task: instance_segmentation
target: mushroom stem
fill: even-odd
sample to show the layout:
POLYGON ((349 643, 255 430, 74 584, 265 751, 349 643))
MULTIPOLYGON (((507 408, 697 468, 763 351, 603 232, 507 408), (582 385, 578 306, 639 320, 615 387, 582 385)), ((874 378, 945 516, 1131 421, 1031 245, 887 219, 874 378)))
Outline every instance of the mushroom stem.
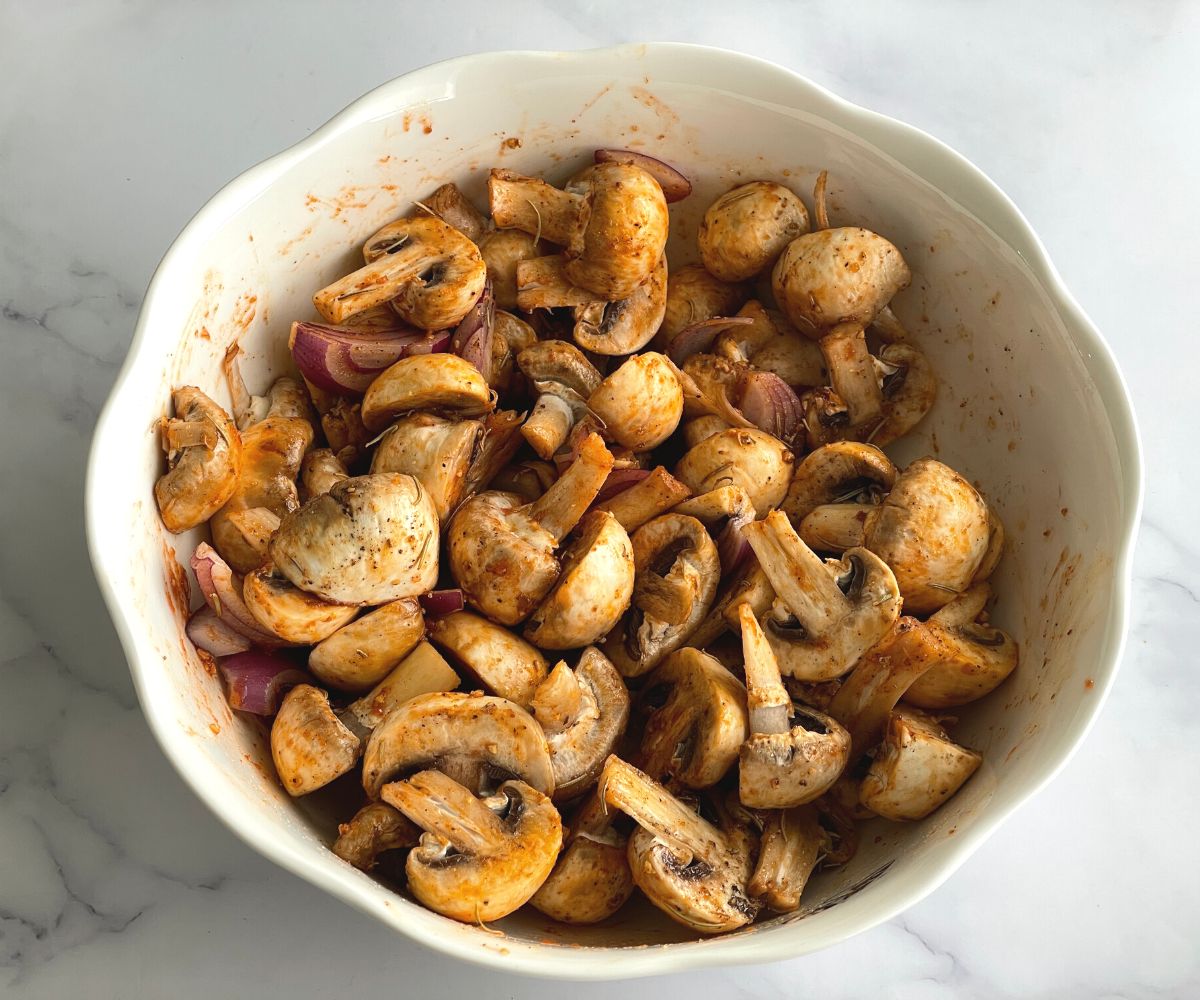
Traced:
POLYGON ((753 608, 746 602, 738 607, 741 631, 750 731, 761 734, 785 734, 790 732, 791 699, 782 682, 777 661, 756 618, 753 608))
POLYGON ((849 606, 845 596, 823 562, 798 536, 785 515, 775 509, 762 521, 752 522, 743 529, 765 573, 779 598, 791 613, 811 635, 825 635, 843 619, 849 606))
POLYGON ((575 417, 572 407, 560 394, 545 391, 539 397, 532 412, 521 428, 521 434, 541 459, 549 460, 565 442, 575 421, 575 417))
POLYGON ((865 544, 867 515, 876 509, 874 505, 850 503, 821 504, 802 519, 800 526, 801 536, 807 544, 821 551, 840 551, 865 544))
POLYGON ((500 848, 505 840, 502 822, 475 794, 441 771, 424 770, 405 780, 384 785, 381 791, 382 800, 397 809, 423 829, 451 845, 458 853, 489 854, 500 848))
POLYGON ((576 675, 564 661, 559 661, 543 682, 538 686, 530 705, 531 711, 548 736, 562 732, 578 717, 583 703, 581 686, 576 675))
POLYGON ((990 587, 985 582, 975 585, 955 597, 947 604, 930 616, 930 621, 937 622, 949 628, 954 628, 975 623, 985 606, 990 596, 990 587))
POLYGON ((201 445, 210 449, 215 447, 219 437, 215 427, 211 423, 194 420, 185 420, 174 417, 164 419, 161 423, 161 434, 164 448, 170 456, 186 447, 201 445))
POLYGON ((836 325, 821 341, 819 345, 825 361, 832 387, 847 405, 851 427, 860 427, 878 419, 882 413, 883 397, 873 358, 867 348, 863 326, 852 323, 836 325))
POLYGON ((502 169, 492 169, 488 181, 489 204, 496 226, 502 229, 515 228, 565 247, 570 242, 578 227, 586 199, 582 196, 555 188, 541 179, 502 169))
POLYGON ((584 306, 595 301, 595 294, 571 283, 565 275, 565 260, 560 254, 518 261, 516 268, 517 307, 526 312, 541 309, 584 306))
POLYGON ((556 544, 562 541, 584 514, 605 482, 613 465, 613 457, 604 445, 599 435, 592 433, 580 445, 578 457, 546 492, 528 508, 529 516, 555 538, 556 544))
POLYGON ((671 509, 690 496, 690 490, 660 465, 652 470, 647 477, 608 500, 597 505, 597 509, 610 511, 627 531, 631 532, 653 518, 671 509))
POLYGON ((803 889, 817 862, 824 835, 812 806, 801 807, 771 812, 765 822, 760 840, 760 852, 754 873, 747 887, 751 895, 762 899, 766 906, 777 912, 791 912, 798 908, 803 889))

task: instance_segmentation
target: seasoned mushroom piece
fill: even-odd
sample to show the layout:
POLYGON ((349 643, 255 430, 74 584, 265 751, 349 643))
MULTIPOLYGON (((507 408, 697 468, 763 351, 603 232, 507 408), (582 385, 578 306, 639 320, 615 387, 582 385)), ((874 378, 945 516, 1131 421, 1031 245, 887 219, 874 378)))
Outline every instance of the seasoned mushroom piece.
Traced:
POLYGON ((330 706, 328 694, 313 685, 299 684, 286 695, 272 724, 270 736, 272 758, 284 789, 294 797, 304 795, 324 786, 352 769, 361 751, 360 740, 337 717, 330 706))
POLYGON ((402 473, 417 478, 428 493, 440 521, 444 523, 464 495, 467 473, 483 432, 483 424, 477 420, 454 420, 423 412, 416 412, 401 418, 387 430, 379 441, 371 466, 371 473, 402 473))
POLYGON ((894 571, 907 612, 920 615, 934 612, 969 587, 988 550, 991 534, 988 507, 978 491, 957 472, 930 457, 915 461, 900 474, 882 505, 836 504, 817 507, 801 521, 800 534, 812 547, 831 552, 861 545, 879 555, 894 571))
POLYGON ((663 321, 653 342, 658 349, 665 350, 679 333, 688 327, 713 318, 733 315, 747 298, 747 290, 744 285, 727 283, 715 277, 700 264, 691 264, 671 272, 668 280, 663 321))
POLYGON ((482 799, 442 772, 428 770, 382 787, 382 798, 426 831, 405 864, 409 887, 416 899, 437 913, 465 922, 478 923, 500 919, 522 906, 536 892, 554 867, 563 840, 560 816, 547 797, 521 780, 504 781, 494 794, 482 799))
POLYGON ((763 822, 758 859, 748 887, 749 893, 774 912, 787 913, 798 909, 802 892, 820 856, 826 838, 813 805, 769 812, 763 822))
POLYGON ((792 327, 778 311, 766 309, 758 300, 750 300, 735 314, 738 319, 749 319, 751 323, 732 326, 718 334, 713 344, 713 353, 728 360, 751 364, 757 369, 775 374, 791 387, 804 387, 824 384, 826 376, 823 356, 819 347, 792 327))
POLYGON ((517 268, 520 261, 530 260, 539 256, 537 241, 529 234, 510 229, 493 231, 482 238, 479 248, 487 269, 488 276, 491 281, 497 307, 503 310, 517 309, 517 268))
POLYGON ((675 469, 675 475, 697 494, 707 492, 723 485, 738 485, 750 496, 758 516, 763 516, 782 502, 791 479, 795 459, 792 451, 776 438, 762 431, 748 428, 731 428, 712 435, 691 448, 682 458, 675 469))
POLYGON ((552 255, 519 261, 516 267, 516 297, 518 309, 530 314, 535 311, 584 306, 595 301, 595 293, 572 283, 567 276, 567 262, 563 255, 552 255))
POLYGON ((367 240, 362 251, 366 265, 317 292, 313 297, 315 307, 328 322, 339 323, 364 310, 388 302, 404 320, 424 330, 450 329, 460 322, 481 295, 488 272, 477 247, 464 234, 436 217, 423 216, 393 221, 367 240))
POLYGON ((655 352, 647 352, 629 358, 600 384, 588 399, 588 408, 605 424, 605 433, 620 445, 636 452, 651 450, 664 442, 678 425, 683 413, 683 391, 674 367, 666 357, 655 352))
POLYGON ((373 730, 401 706, 418 695, 455 691, 461 683, 458 675, 432 645, 422 640, 381 680, 367 693, 351 704, 347 711, 356 725, 367 731, 373 730))
POLYGON ((610 511, 627 531, 634 531, 651 519, 675 507, 690 496, 689 488, 675 479, 665 468, 658 466, 628 487, 597 503, 595 509, 610 511))
POLYGON ((623 356, 639 350, 651 340, 660 327, 665 313, 668 276, 665 254, 646 280, 625 298, 610 302, 598 301, 574 308, 573 317, 575 321, 573 335, 576 343, 584 349, 603 356, 623 356))
POLYGON ((802 680, 817 681, 834 679, 849 670, 863 655, 885 637, 900 613, 900 596, 895 578, 885 562, 866 548, 849 549, 840 560, 822 561, 801 539, 781 511, 773 511, 763 520, 747 525, 744 530, 761 567, 778 596, 764 622, 767 639, 783 673, 802 680))
POLYGON ((452 518, 447 535, 448 556, 454 577, 470 602, 492 620, 508 626, 519 623, 535 609, 556 582, 561 569, 554 550, 584 514, 611 471, 613 459, 597 434, 590 434, 580 446, 578 458, 538 500, 524 505, 516 494, 487 492, 469 498, 452 518))
POLYGON ((521 433, 541 458, 550 459, 562 446, 576 422, 586 414, 588 397, 601 384, 601 375, 576 346, 560 340, 539 341, 526 349, 517 357, 517 364, 538 395, 533 411, 522 426, 521 433))
POLYGON ((331 601, 349 604, 380 604, 430 591, 436 584, 438 575, 438 519, 429 493, 412 477, 399 474, 380 474, 346 479, 285 518, 272 539, 269 550, 274 563, 293 585, 331 601))
POLYGON ((301 467, 300 477, 305 500, 324 494, 340 481, 349 478, 349 474, 344 464, 330 448, 310 450, 304 457, 301 467))
POLYGON ((625 677, 638 676, 651 670, 669 654, 683 645, 711 607, 721 575, 719 555, 715 545, 701 523, 696 518, 675 514, 667 514, 649 521, 631 536, 636 573, 631 609, 622 626, 610 636, 603 649, 625 677))
POLYGON ((883 740, 861 785, 860 802, 878 815, 894 820, 918 820, 926 817, 956 793, 982 762, 982 755, 953 743, 936 719, 918 710, 901 707, 891 714, 883 740))
POLYGON ((749 604, 739 606, 745 672, 750 734, 739 750, 739 798, 746 807, 782 810, 807 803, 819 797, 837 780, 849 760, 850 734, 834 719, 814 709, 794 705, 781 680, 778 664, 749 604))
POLYGON ((327 638, 353 619, 358 613, 357 607, 329 602, 296 587, 269 563, 246 576, 243 585, 243 600, 253 616, 262 627, 287 642, 299 644, 312 644, 327 638))
POLYGON ((176 417, 162 420, 162 443, 168 458, 168 471, 156 481, 155 496, 164 525, 174 534, 186 531, 206 521, 229 500, 237 487, 241 463, 241 440, 235 424, 225 411, 195 386, 183 386, 172 391, 172 401, 176 417))
POLYGON ((309 669, 323 684, 341 691, 365 692, 380 681, 413 650, 424 634, 425 626, 422 610, 416 598, 404 598, 379 607, 335 631, 311 650, 308 661, 309 669))
POLYGON ((811 452, 797 466, 781 508, 797 527, 807 515, 821 505, 841 503, 879 504, 893 486, 897 473, 890 459, 878 448, 869 444, 845 441, 829 443, 811 452))
POLYGON ((460 232, 474 243, 479 244, 491 226, 488 221, 454 183, 447 183, 440 186, 422 201, 416 203, 418 209, 437 217, 460 232))
POLYGON ((334 853, 361 871, 370 872, 375 866, 380 855, 388 851, 407 849, 417 845, 422 831, 393 807, 382 802, 373 802, 361 807, 349 822, 338 825, 339 836, 331 847, 334 853))
POLYGON ((926 356, 911 344, 888 344, 881 351, 875 364, 882 379, 883 419, 871 430, 871 440, 882 447, 898 439, 913 429, 933 406, 937 395, 938 381, 926 356))
POLYGON ((644 771, 657 779, 673 778, 689 788, 706 788, 721 780, 737 760, 740 748, 748 733, 746 691, 741 682, 713 657, 697 649, 685 648, 672 653, 648 680, 643 697, 651 709, 644 727, 638 763, 644 771))
POLYGON ((755 181, 736 187, 719 197, 706 211, 698 232, 699 252, 705 268, 716 277, 727 282, 738 282, 753 278, 770 266, 790 242, 809 231, 809 216, 803 202, 794 192, 779 184, 767 181, 755 181))
POLYGON ((433 620, 429 625, 429 639, 447 653, 453 662, 463 668, 486 689, 523 707, 528 707, 538 687, 547 676, 548 665, 540 651, 502 626, 467 611, 458 611, 433 620))
POLYGON ((534 694, 531 711, 546 733, 554 772, 556 801, 567 801, 578 796, 594 784, 606 759, 625 732, 630 710, 629 694, 620 675, 608 659, 594 646, 583 651, 575 671, 560 661, 534 694))
POLYGON ((748 896, 747 885, 752 873, 753 837, 749 830, 726 814, 724 826, 718 827, 694 812, 639 770, 614 756, 608 759, 598 785, 606 803, 630 816, 639 825, 629 839, 628 857, 634 881, 652 903, 676 921, 708 935, 736 929, 753 921, 759 904, 748 896))
POLYGON ((434 353, 403 358, 382 372, 371 384, 364 395, 361 414, 363 423, 369 431, 382 431, 401 414, 415 410, 432 410, 447 416, 476 417, 491 412, 496 404, 490 388, 476 366, 454 354, 434 353))
POLYGON ((492 214, 499 228, 514 228, 543 237, 565 248, 565 277, 609 302, 627 297, 648 278, 662 257, 667 237, 668 221, 666 202, 659 184, 649 174, 635 166, 605 162, 590 169, 573 190, 561 191, 538 179, 526 177, 507 170, 493 169, 489 178, 489 197, 492 214))
POLYGON ((883 411, 883 397, 874 359, 868 351, 863 325, 856 323, 839 323, 821 338, 820 345, 832 389, 845 404, 848 418, 848 427, 851 431, 878 421, 883 411))

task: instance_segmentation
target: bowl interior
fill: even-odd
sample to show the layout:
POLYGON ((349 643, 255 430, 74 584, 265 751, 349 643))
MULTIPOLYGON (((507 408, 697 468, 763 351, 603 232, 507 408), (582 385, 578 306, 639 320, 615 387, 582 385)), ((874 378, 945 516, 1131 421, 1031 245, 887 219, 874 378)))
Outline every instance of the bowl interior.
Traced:
POLYGON ((312 316, 312 291, 356 266, 361 240, 446 180, 455 180, 483 206, 486 170, 497 164, 562 180, 602 145, 645 149, 682 167, 696 185, 692 198, 674 207, 670 264, 692 261, 698 217, 715 196, 739 181, 767 177, 791 185, 808 201, 817 171, 828 168, 833 224, 865 224, 898 244, 916 277, 894 305, 943 380, 938 402, 917 433, 891 451, 899 462, 930 453, 962 471, 980 487, 1005 521, 1010 545, 994 584, 1000 596, 994 619, 1021 642, 1021 667, 996 694, 961 711, 960 741, 984 752, 984 766, 959 795, 923 824, 871 824, 851 865, 813 879, 801 912, 729 937, 671 950, 720 961, 803 952, 864 928, 936 885, 995 822, 1060 764, 1082 733, 1112 668, 1121 598, 1116 568, 1128 535, 1129 479, 1105 405, 1069 315, 1010 242, 1020 226, 999 209, 984 223, 995 194, 979 195, 972 214, 961 202, 982 183, 930 141, 876 119, 765 63, 683 47, 640 47, 580 55, 498 54, 432 67, 380 88, 300 147, 244 175, 199 215, 165 260, 142 310, 138 345, 97 435, 90 503, 94 553, 131 660, 144 706, 164 747, 200 795, 244 836, 279 862, 439 948, 535 971, 565 968, 579 952, 553 946, 659 945, 692 937, 645 906, 632 905, 605 926, 569 929, 526 912, 501 922, 504 938, 430 914, 340 862, 326 848, 355 806, 353 783, 293 803, 276 782, 261 728, 228 710, 219 680, 204 669, 181 631, 192 596, 183 569, 199 534, 171 537, 160 526, 150 489, 162 465, 154 422, 168 410, 170 387, 190 382, 228 403, 218 364, 229 343, 241 340, 252 391, 288 368, 286 341, 291 320, 312 316))

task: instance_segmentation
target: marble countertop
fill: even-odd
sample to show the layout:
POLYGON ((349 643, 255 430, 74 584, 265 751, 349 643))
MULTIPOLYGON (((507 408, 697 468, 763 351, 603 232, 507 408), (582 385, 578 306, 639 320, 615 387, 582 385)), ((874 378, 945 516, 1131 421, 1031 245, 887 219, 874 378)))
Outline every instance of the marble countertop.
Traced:
POLYGON ((937 892, 899 918, 828 951, 789 963, 626 984, 571 986, 571 996, 779 995, 924 997, 1152 997, 1200 995, 1200 867, 1189 861, 1199 823, 1194 727, 1200 690, 1193 641, 1200 618, 1200 548, 1188 526, 1200 484, 1190 453, 1195 266, 1200 259, 1200 133, 1196 132, 1195 74, 1200 58, 1200 7, 1163 3, 759 3, 750 16, 732 4, 518 3, 447 2, 431 4, 281 2, 168 5, 145 0, 100 0, 89 4, 6 4, 0 25, 0 427, 0 524, 0 994, 19 1000, 65 997, 343 996, 355 992, 431 997, 561 997, 563 987, 459 966, 411 944, 255 855, 207 813, 167 764, 145 726, 85 554, 81 491, 90 432, 127 348, 141 293, 162 251, 198 206, 232 175, 308 133, 364 90, 422 63, 486 48, 578 48, 638 39, 672 39, 733 46, 792 67, 854 101, 921 126, 966 154, 1008 190, 1042 236, 1067 283, 1112 343, 1134 394, 1144 436, 1148 489, 1134 587, 1135 614, 1125 662, 1102 718, 1070 765, 937 892))

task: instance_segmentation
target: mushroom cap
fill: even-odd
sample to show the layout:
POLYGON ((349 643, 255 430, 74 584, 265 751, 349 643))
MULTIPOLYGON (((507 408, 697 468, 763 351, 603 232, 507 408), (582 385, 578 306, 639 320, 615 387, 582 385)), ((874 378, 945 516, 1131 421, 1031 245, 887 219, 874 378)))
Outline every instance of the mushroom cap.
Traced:
POLYGON ((661 444, 674 432, 683 414, 683 391, 674 367, 665 356, 656 352, 648 352, 631 357, 605 379, 588 398, 588 407, 605 424, 606 434, 622 446, 636 452, 651 450, 661 444))
POLYGON ((334 632, 314 647, 309 654, 308 665, 310 670, 323 684, 341 691, 357 693, 367 691, 384 678, 420 642, 425 630, 424 616, 419 602, 414 598, 404 598, 378 607, 334 632))
POLYGON ((789 721, 791 728, 787 733, 751 733, 742 746, 739 755, 739 797, 743 805, 753 808, 786 809, 813 801, 829 789, 842 773, 849 759, 851 741, 848 731, 832 717, 809 707, 794 706, 789 721))
POLYGON ((286 694, 272 724, 270 738, 272 758, 283 787, 293 797, 304 795, 324 786, 353 768, 361 748, 359 739, 341 723, 330 707, 328 694, 313 685, 299 684, 286 694))
POLYGON ((500 229, 489 233, 480 240, 479 248, 491 282, 497 307, 504 310, 517 309, 517 287, 516 278, 517 266, 520 261, 540 257, 537 241, 532 235, 513 229, 500 229))
POLYGON ((402 417, 387 430, 379 441, 371 465, 371 473, 403 473, 417 478, 429 494, 439 519, 444 522, 462 497, 468 471, 483 431, 480 420, 455 420, 424 412, 415 412, 402 417))
POLYGON ((1009 676, 1017 666, 1019 655, 1018 645, 1006 632, 980 624, 971 623, 950 627, 932 619, 921 625, 918 631, 922 637, 922 646, 928 650, 935 662, 908 688, 904 695, 906 701, 919 708, 936 711, 960 706, 987 695, 1009 676))
POLYGON ((758 861, 748 887, 749 893, 775 912, 794 912, 799 906, 802 891, 818 861, 825 837, 815 807, 800 807, 769 812, 763 824, 758 861))
POLYGON ((601 383, 602 377, 595 367, 577 347, 563 340, 536 341, 519 353, 517 363, 524 375, 534 383, 549 382, 558 383, 572 390, 585 400, 601 383))
POLYGON ((495 402, 487 382, 473 364, 451 353, 438 352, 402 358, 379 374, 367 389, 363 399, 361 414, 363 424, 370 431, 382 431, 402 413, 415 410, 435 410, 443 414, 464 417, 481 416, 494 410, 495 402))
POLYGON ((438 579, 438 519, 430 494, 412 476, 390 473, 355 477, 343 481, 283 519, 270 544, 270 555, 276 566, 294 585, 333 602, 352 604, 378 604, 431 591, 438 579))
POLYGON ((374 868, 379 855, 387 851, 410 848, 418 843, 421 831, 398 810, 383 802, 371 802, 359 809, 348 823, 339 824, 337 838, 332 847, 333 853, 361 871, 368 872, 374 868))
POLYGON ((611 843, 588 836, 579 836, 570 841, 560 856, 552 872, 529 901, 532 906, 553 919, 569 924, 595 924, 615 914, 632 895, 634 884, 627 857, 626 839, 613 834, 611 843))
POLYGON ((195 386, 182 386, 172 391, 172 398, 176 419, 197 425, 203 440, 183 447, 169 464, 169 470, 155 483, 155 497, 164 524, 173 534, 186 531, 206 521, 229 500, 237 486, 241 463, 241 440, 234 422, 227 413, 195 386))
POLYGON ((716 277, 727 282, 737 282, 751 279, 769 267, 790 242, 809 231, 809 216, 802 200, 788 188, 770 181, 753 181, 734 188, 719 197, 706 211, 698 232, 699 252, 705 268, 716 277))
POLYGON ((708 492, 718 486, 728 484, 740 486, 751 497, 758 517, 762 517, 771 509, 779 506, 783 500, 790 482, 795 459, 793 452, 778 439, 762 431, 748 428, 730 428, 712 435, 692 447, 677 464, 674 474, 696 494, 708 492))
POLYGON ((938 379, 926 356, 913 345, 905 343, 886 344, 879 353, 878 360, 895 372, 884 376, 882 390, 884 401, 883 418, 871 432, 871 439, 881 447, 891 443, 911 431, 932 407, 937 398, 938 379))
POLYGON ((909 269, 898 249, 884 238, 866 229, 847 227, 820 230, 800 236, 789 244, 777 261, 772 276, 772 287, 776 301, 798 330, 818 336, 821 330, 842 322, 869 323, 897 292, 908 285, 911 277, 909 269))
POLYGON ((672 271, 668 279, 663 320, 654 341, 657 348, 666 350, 676 335, 689 326, 713 318, 733 315, 746 300, 748 293, 747 286, 722 281, 711 274, 700 264, 690 264, 672 271))
POLYGON ((578 346, 603 356, 623 356, 639 350, 651 341, 661 324, 665 313, 668 277, 667 262, 665 253, 648 278, 627 297, 611 302, 599 301, 575 307, 573 336, 578 346))
POLYGON ((535 692, 548 673, 547 661, 539 650, 505 628, 481 616, 465 611, 458 611, 433 620, 428 625, 430 640, 448 653, 457 664, 465 668, 488 690, 525 708, 529 706, 535 692))
POLYGON ((244 602, 256 620, 268 631, 289 643, 310 644, 322 641, 347 624, 358 614, 358 607, 328 602, 296 587, 268 563, 245 577, 242 594, 244 602))
POLYGON ((300 480, 303 487, 303 495, 306 500, 326 492, 338 482, 350 477, 346 467, 339 457, 329 448, 312 449, 305 455, 301 465, 300 480))
POLYGON ((837 441, 820 447, 805 456, 796 467, 781 508, 796 526, 816 507, 827 504, 851 502, 868 502, 890 491, 896 479, 897 471, 889 458, 875 445, 849 441, 837 441))
POLYGON ((491 772, 516 776, 548 795, 554 792, 553 770, 544 733, 532 716, 518 705, 503 698, 476 693, 438 692, 414 697, 391 713, 372 733, 363 760, 363 786, 369 798, 377 799, 382 786, 396 777, 423 768, 444 766, 463 775, 473 770, 480 782, 491 772))

